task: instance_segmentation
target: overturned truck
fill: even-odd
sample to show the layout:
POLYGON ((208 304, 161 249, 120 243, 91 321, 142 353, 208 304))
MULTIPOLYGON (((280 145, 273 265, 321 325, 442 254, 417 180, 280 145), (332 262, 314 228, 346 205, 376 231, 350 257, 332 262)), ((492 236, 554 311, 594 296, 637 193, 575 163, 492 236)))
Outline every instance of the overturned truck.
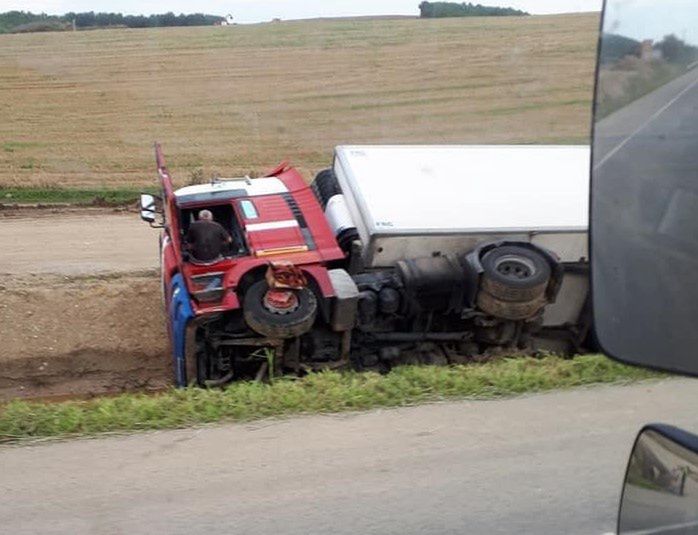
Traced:
POLYGON ((547 351, 570 354, 581 351, 589 339, 588 198, 589 147, 567 146, 337 146, 332 168, 320 172, 309 187, 298 171, 284 163, 261 178, 220 179, 175 190, 158 145, 155 153, 163 196, 142 195, 141 218, 162 229, 160 244, 163 291, 177 385, 221 385, 234 380, 343 367, 384 371, 403 362, 459 362, 498 353, 547 351), (202 210, 208 210, 230 235, 228 250, 212 261, 202 262, 193 257, 187 247, 187 232, 202 210))

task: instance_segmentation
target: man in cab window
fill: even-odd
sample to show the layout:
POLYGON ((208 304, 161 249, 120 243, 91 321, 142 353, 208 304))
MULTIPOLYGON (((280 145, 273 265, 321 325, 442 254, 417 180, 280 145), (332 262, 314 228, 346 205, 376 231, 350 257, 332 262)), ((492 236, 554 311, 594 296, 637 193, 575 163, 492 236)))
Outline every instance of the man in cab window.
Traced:
POLYGON ((232 242, 232 238, 222 225, 214 221, 212 212, 208 210, 201 210, 198 215, 198 220, 191 224, 186 236, 186 241, 187 247, 194 261, 207 263, 222 257, 223 253, 232 242))

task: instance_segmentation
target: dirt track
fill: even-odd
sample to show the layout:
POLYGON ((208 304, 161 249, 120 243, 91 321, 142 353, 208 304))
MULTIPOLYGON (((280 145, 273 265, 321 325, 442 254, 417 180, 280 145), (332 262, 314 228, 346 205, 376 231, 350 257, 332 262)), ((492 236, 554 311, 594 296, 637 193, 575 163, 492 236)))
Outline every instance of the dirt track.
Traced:
POLYGON ((84 395, 138 389, 157 389, 169 385, 170 372, 157 271, 157 233, 138 220, 136 214, 81 214, 73 212, 67 215, 36 213, 31 217, 21 216, 0 218, 0 272, 3 276, 0 288, 0 400, 16 397, 45 397, 69 395, 84 395))
POLYGON ((15 215, 9 210, 0 221, 0 274, 25 275, 30 274, 90 275, 98 273, 131 273, 144 270, 155 269, 158 265, 157 232, 141 221, 136 213, 108 213, 87 209, 73 209, 68 211, 62 210, 23 212, 15 215))

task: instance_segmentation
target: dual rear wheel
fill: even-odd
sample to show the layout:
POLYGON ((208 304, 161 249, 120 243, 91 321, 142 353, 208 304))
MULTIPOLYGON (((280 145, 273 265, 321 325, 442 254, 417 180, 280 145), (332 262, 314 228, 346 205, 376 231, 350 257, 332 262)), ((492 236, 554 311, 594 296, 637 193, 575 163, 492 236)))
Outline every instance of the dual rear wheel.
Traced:
POLYGON ((477 303, 480 309, 493 316, 514 321, 526 320, 536 316, 547 303, 546 293, 551 277, 551 267, 543 255, 532 249, 514 246, 504 246, 493 249, 485 254, 481 262, 484 270, 477 299, 477 303))

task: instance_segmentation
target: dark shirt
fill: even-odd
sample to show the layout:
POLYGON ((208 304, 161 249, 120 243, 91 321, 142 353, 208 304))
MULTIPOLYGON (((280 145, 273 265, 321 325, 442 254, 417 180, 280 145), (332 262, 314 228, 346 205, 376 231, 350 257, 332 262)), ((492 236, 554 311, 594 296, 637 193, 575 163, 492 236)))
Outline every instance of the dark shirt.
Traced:
POLYGON ((209 262, 220 257, 225 249, 225 245, 231 241, 230 234, 218 223, 213 221, 199 220, 191 224, 186 237, 186 241, 189 246, 189 250, 196 261, 209 262))

